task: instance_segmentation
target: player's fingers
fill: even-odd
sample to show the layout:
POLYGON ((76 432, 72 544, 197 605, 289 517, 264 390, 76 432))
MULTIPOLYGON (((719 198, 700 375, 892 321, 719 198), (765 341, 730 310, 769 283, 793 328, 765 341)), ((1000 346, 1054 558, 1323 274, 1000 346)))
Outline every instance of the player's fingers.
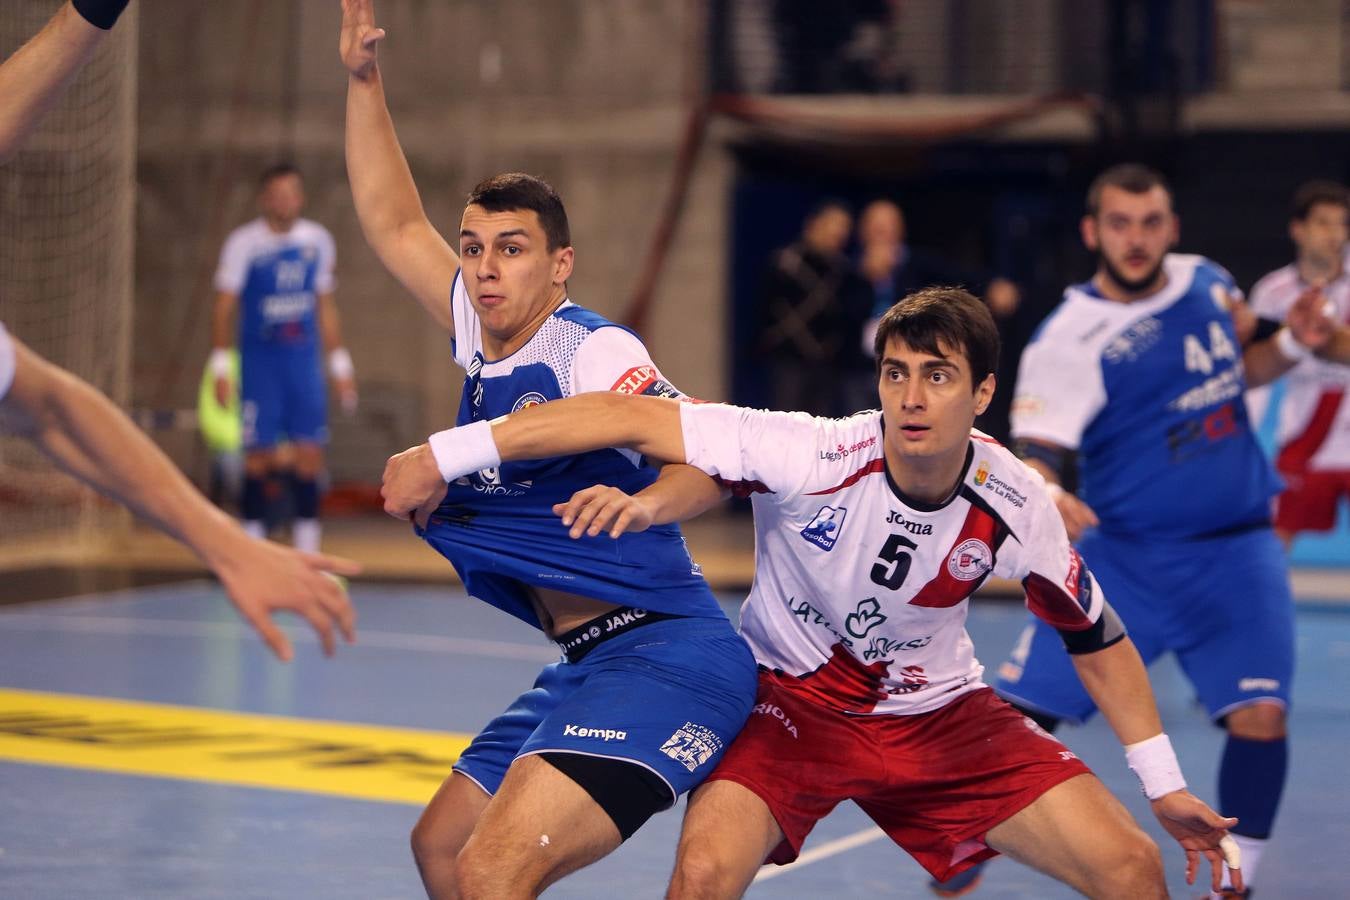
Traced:
POLYGON ((566 503, 562 503, 554 505, 554 514, 560 516, 563 526, 571 526, 580 512, 603 487, 593 486, 576 492, 572 496, 566 503))
POLYGON ((1198 854, 1196 850, 1185 850, 1186 862, 1186 866, 1185 875, 1187 884, 1194 884, 1196 874, 1198 866, 1198 854))
POLYGON ((282 630, 276 626, 267 613, 263 612, 249 612, 244 614, 246 620, 255 630, 267 646, 277 657, 281 662, 289 662, 293 655, 293 649, 289 640, 282 630))
POLYGON ((575 517, 568 535, 574 539, 578 539, 591 528, 593 523, 598 515, 602 514, 608 502, 602 494, 591 498, 575 517))
POLYGON ((609 497, 600 504, 587 529, 587 534, 592 537, 598 536, 603 530, 607 529, 624 507, 626 498, 609 497))
POLYGON ((332 657, 336 649, 336 644, 332 621, 320 604, 309 603, 299 607, 295 610, 307 620, 319 636, 324 655, 332 657))
POLYGON ((1219 849, 1223 855, 1226 866, 1230 869, 1241 869, 1241 853, 1240 848, 1235 839, 1230 835, 1224 835, 1219 842, 1219 849))
POLYGON ((344 557, 314 552, 300 552, 310 568, 338 575, 347 576, 359 575, 363 568, 360 563, 344 557))
POLYGON ((362 38, 362 47, 373 51, 380 40, 386 36, 385 30, 381 28, 375 28, 365 33, 362 38))
POLYGON ((635 510, 630 506, 624 508, 614 520, 609 532, 609 536, 614 539, 618 538, 626 531, 632 523, 635 517, 635 510))
POLYGON ((355 642, 355 632, 356 612, 345 589, 332 578, 328 590, 321 594, 321 602, 331 618, 336 621, 345 641, 350 644, 355 642))

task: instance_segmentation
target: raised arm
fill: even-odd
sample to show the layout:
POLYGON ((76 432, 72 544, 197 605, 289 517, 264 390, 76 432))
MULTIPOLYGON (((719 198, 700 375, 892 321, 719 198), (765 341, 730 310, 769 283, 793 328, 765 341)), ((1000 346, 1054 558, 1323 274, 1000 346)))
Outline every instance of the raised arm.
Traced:
POLYGON ((388 270, 420 301, 435 320, 453 334, 454 327, 450 304, 450 290, 460 258, 428 220, 387 108, 376 52, 377 43, 385 37, 385 31, 375 26, 372 0, 343 0, 343 21, 340 43, 341 57, 349 72, 346 124, 346 154, 348 174, 358 217, 365 237, 388 270))
POLYGON ((32 439, 58 466, 115 500, 188 546, 219 576, 240 615, 253 626, 281 660, 291 658, 290 641, 270 619, 275 610, 290 610, 306 618, 318 633, 326 653, 333 653, 335 624, 349 641, 354 640, 354 613, 344 593, 324 572, 354 574, 360 567, 343 559, 307 554, 248 537, 236 522, 204 499, 170 461, 112 402, 79 378, 47 362, 15 340, 15 376, 0 406, 7 422, 32 439))
POLYGON ((42 30, 0 65, 0 151, 0 162, 9 159, 23 140, 52 105, 71 78, 93 54, 129 0, 80 0, 79 4, 66 2, 42 30))

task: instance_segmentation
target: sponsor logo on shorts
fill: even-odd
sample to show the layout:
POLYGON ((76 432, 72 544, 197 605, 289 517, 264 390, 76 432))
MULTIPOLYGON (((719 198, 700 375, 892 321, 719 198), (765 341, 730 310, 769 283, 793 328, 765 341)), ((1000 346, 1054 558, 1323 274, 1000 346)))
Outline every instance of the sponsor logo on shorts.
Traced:
POLYGON ((621 730, 574 725, 569 723, 564 726, 563 735, 582 738, 599 739, 605 742, 627 740, 627 731, 621 730))
POLYGON ((529 392, 518 399, 514 404, 512 408, 512 412, 518 412, 524 409, 540 405, 547 402, 547 398, 539 392, 529 392))
POLYGON ((993 555, 987 544, 978 538, 971 538, 959 544, 949 556, 947 567, 951 576, 961 581, 972 581, 982 577, 993 567, 993 555))
POLYGON ((602 632, 599 626, 593 625, 587 630, 565 642, 561 642, 560 646, 565 653, 569 653, 573 650, 590 642, 598 640, 601 636, 602 632))
POLYGON ((1059 751, 1059 756, 1062 761, 1066 761, 1078 759, 1077 755, 1068 749, 1059 751))
POLYGON ((845 507, 833 507, 828 505, 820 508, 811 521, 800 533, 803 538, 827 551, 831 550, 837 541, 844 523, 847 511, 845 507))
POLYGON ((875 435, 846 445, 841 443, 836 444, 834 448, 823 449, 819 451, 819 459, 834 462, 842 461, 863 450, 876 446, 877 439, 875 435))
POLYGON ((1273 691, 1280 689, 1280 681, 1276 679, 1265 678, 1261 677, 1249 677, 1240 679, 1238 686, 1239 690, 1244 691, 1273 691))
POLYGON ((784 727, 795 739, 799 737, 797 726, 792 721, 781 707, 770 703, 759 703, 751 710, 755 714, 772 716, 781 722, 784 727))
POLYGON ((723 741, 714 731, 704 726, 686 722, 684 726, 676 730, 662 746, 660 751, 685 767, 688 771, 693 772, 723 749, 723 741))

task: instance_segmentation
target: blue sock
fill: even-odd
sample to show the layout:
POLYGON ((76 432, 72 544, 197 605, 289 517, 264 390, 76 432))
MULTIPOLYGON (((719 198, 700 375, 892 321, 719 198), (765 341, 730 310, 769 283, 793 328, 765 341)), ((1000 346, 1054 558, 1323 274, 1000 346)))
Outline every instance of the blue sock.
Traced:
POLYGON ((1239 818, 1239 823, 1233 830, 1235 834, 1262 839, 1269 838, 1286 779, 1288 759, 1288 739, 1256 740, 1229 735, 1222 757, 1219 778, 1219 802, 1222 815, 1239 818))
POLYGON ((317 481, 292 475, 291 485, 295 516, 300 519, 317 519, 319 512, 319 491, 317 481))
POLYGON ((266 488, 266 482, 264 478, 248 476, 244 481, 240 507, 241 517, 247 521, 260 521, 264 519, 267 507, 266 488))

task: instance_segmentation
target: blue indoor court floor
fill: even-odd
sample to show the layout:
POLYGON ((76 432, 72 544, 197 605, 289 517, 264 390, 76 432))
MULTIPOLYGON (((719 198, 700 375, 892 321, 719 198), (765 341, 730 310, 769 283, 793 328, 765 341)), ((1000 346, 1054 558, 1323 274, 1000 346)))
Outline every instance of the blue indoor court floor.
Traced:
MULTIPOLYGON (((359 642, 325 661, 308 631, 289 626, 298 650, 291 665, 278 664, 234 615, 214 582, 191 581, 84 597, 0 607, 0 898, 414 898, 422 896, 407 844, 420 798, 431 794, 463 741, 530 684, 538 669, 557 655, 538 633, 451 588, 356 583, 351 591, 360 613, 359 642)), ((1292 726, 1292 772, 1275 839, 1262 864, 1259 898, 1350 897, 1350 880, 1340 855, 1350 843, 1350 781, 1345 764, 1350 737, 1350 608, 1309 603, 1299 607, 1299 672, 1292 726)), ((749 898, 928 897, 922 871, 847 803, 816 828, 801 864, 762 872, 749 898)), ((671 865, 682 806, 653 820, 614 855, 552 888, 546 897, 659 898, 671 865)), ((1175 667, 1167 660, 1153 670, 1164 718, 1194 790, 1211 801, 1221 733, 1207 724, 1175 667)), ((1106 725, 1098 721, 1060 733, 1161 842, 1173 895, 1203 896, 1183 883, 1183 854, 1158 830, 1106 725)), ((1000 663, 1023 621, 1020 606, 1000 600, 979 600, 968 627, 986 666, 1000 663)), ((997 860, 973 898, 1059 898, 1073 893, 1013 863, 997 860)))

